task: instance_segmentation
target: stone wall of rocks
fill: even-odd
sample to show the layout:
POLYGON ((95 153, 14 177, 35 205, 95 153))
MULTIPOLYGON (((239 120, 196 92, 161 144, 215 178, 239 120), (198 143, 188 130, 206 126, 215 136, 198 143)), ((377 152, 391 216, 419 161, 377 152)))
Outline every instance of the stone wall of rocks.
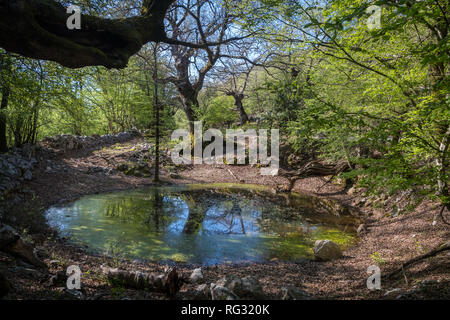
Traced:
POLYGON ((98 145, 119 143, 127 141, 141 135, 138 131, 129 131, 127 132, 123 132, 116 134, 85 136, 64 135, 60 135, 51 137, 47 137, 42 140, 43 144, 54 149, 65 150, 74 150, 87 148, 94 147, 98 145))
POLYGON ((36 166, 37 162, 35 155, 38 147, 31 145, 24 145, 23 147, 11 149, 8 153, 0 154, 0 200, 6 194, 12 190, 16 189, 23 180, 31 180, 33 176, 33 168, 36 166))
POLYGON ((137 131, 121 132, 114 135, 75 136, 71 135, 62 135, 44 138, 41 142, 36 145, 25 145, 20 148, 13 148, 8 153, 0 154, 0 199, 13 190, 17 189, 24 180, 31 180, 33 177, 33 168, 37 165, 36 152, 41 147, 61 150, 66 151, 94 147, 100 145, 124 142, 139 136, 141 134, 137 131))

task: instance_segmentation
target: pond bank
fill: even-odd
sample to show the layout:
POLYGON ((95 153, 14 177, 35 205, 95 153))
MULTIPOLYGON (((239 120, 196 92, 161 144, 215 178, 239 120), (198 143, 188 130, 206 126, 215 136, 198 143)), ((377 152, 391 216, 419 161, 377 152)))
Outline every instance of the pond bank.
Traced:
MULTIPOLYGON (((441 224, 431 225, 432 217, 438 208, 430 201, 418 206, 412 213, 404 216, 390 217, 384 212, 370 205, 361 205, 357 210, 367 226, 367 232, 363 234, 358 244, 346 250, 342 259, 326 262, 318 262, 310 260, 295 263, 275 262, 241 265, 218 265, 204 268, 203 273, 207 283, 216 281, 224 275, 231 274, 241 277, 252 275, 259 279, 266 294, 271 298, 279 298, 282 286, 297 286, 317 298, 358 299, 395 298, 399 293, 413 291, 417 280, 440 280, 436 285, 438 289, 425 293, 425 298, 439 298, 443 291, 439 287, 448 287, 450 265, 449 256, 443 255, 419 264, 407 271, 408 283, 403 279, 382 283, 382 291, 372 292, 366 289, 367 267, 378 261, 382 271, 398 267, 400 262, 411 258, 449 239, 449 228, 441 224), (384 296, 385 292, 394 288, 400 289, 396 296, 384 296)), ((101 273, 101 265, 107 263, 111 265, 119 264, 123 269, 147 272, 163 272, 164 265, 127 260, 119 261, 109 258, 87 254, 85 249, 73 246, 53 235, 46 225, 43 213, 49 206, 73 201, 84 195, 137 188, 153 184, 151 177, 138 177, 125 174, 119 171, 108 171, 122 161, 128 161, 137 146, 145 142, 140 138, 134 138, 126 142, 105 147, 89 148, 61 152, 41 151, 38 156, 38 163, 31 181, 24 181, 20 189, 15 192, 1 205, 5 207, 4 222, 12 225, 22 231, 26 229, 27 237, 36 244, 38 252, 49 267, 50 273, 54 274, 72 264, 79 265, 83 273, 82 280, 88 298, 107 299, 164 299, 163 295, 137 290, 131 290, 110 286, 101 273)), ((162 174, 164 183, 173 184, 208 183, 245 183, 263 185, 275 191, 288 182, 281 177, 259 176, 259 169, 248 166, 203 165, 193 167, 169 169, 162 174)), ((0 266, 9 280, 13 283, 14 289, 7 298, 16 299, 62 298, 61 288, 49 287, 41 280, 45 275, 24 272, 20 262, 6 254, 0 252, 0 266)), ((360 204, 363 197, 357 190, 350 194, 344 187, 329 183, 325 185, 323 179, 309 178, 297 181, 294 191, 336 201, 349 208, 356 203, 360 204)), ((180 298, 189 297, 196 285, 186 284, 180 290, 180 298)), ((177 267, 181 273, 189 274, 195 266, 181 265, 177 267)))

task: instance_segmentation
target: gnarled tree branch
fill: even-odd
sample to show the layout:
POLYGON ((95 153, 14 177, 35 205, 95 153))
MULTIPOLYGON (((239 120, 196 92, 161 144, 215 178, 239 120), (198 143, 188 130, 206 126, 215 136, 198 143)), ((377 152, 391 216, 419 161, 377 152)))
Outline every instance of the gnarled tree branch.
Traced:
POLYGON ((121 19, 108 19, 87 15, 82 15, 81 22, 81 30, 69 30, 66 25, 69 15, 61 4, 53 0, 0 0, 0 46, 7 50, 27 57, 55 61, 66 67, 73 68, 96 65, 100 65, 110 68, 120 68, 125 67, 130 56, 136 53, 146 43, 151 41, 159 42, 167 38, 164 28, 164 20, 166 12, 174 0, 144 1, 140 16, 121 19))

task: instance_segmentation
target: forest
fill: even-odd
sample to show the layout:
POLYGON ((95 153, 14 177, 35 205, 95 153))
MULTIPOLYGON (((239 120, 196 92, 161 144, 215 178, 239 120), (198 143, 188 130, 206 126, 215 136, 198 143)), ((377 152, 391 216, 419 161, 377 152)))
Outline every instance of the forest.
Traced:
MULTIPOLYGON (((367 299, 446 300, 450 298, 450 162, 449 3, 444 0, 159 0, 17 0, 0 2, 0 300, 123 300, 255 300, 367 299), (247 150, 251 137, 227 144, 226 157, 216 148, 212 153, 216 162, 204 160, 212 136, 230 131, 259 134, 259 149, 264 144, 279 167, 274 174, 261 174, 268 164, 247 150), (190 144, 184 150, 191 162, 174 163, 173 149, 178 142, 172 133, 185 129, 190 144), (280 133, 275 147, 274 133, 280 133)), ((225 146, 225 140, 215 138, 215 147, 225 146)))

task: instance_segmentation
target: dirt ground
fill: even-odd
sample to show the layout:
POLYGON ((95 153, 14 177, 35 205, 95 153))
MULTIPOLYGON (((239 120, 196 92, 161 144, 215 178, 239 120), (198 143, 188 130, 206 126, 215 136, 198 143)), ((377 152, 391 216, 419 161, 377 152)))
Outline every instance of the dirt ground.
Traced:
MULTIPOLYGON (((432 225, 433 217, 439 209, 436 204, 429 201, 423 202, 412 213, 395 216, 391 215, 389 209, 361 202, 364 196, 360 190, 347 190, 344 186, 326 182, 321 178, 309 178, 296 181, 294 191, 337 200, 341 205, 356 207, 367 229, 356 244, 346 250, 342 258, 326 262, 310 260, 294 263, 276 261, 265 263, 238 265, 217 265, 202 268, 206 283, 214 282, 226 274, 241 276, 253 275, 258 278, 269 298, 276 299, 280 297, 280 289, 285 286, 295 286, 308 292, 317 299, 450 299, 450 254, 446 252, 416 264, 394 279, 382 279, 381 290, 368 291, 366 284, 368 267, 376 263, 380 266, 382 275, 400 266, 402 262, 426 252, 450 239, 450 227, 439 221, 436 225, 432 225), (385 294, 392 289, 398 289, 391 293, 385 294)), ((165 299, 164 295, 147 291, 126 289, 109 285, 101 271, 101 265, 115 263, 112 259, 104 256, 89 254, 86 249, 74 246, 66 239, 62 239, 46 226, 43 214, 49 206, 72 201, 83 195, 135 188, 152 185, 152 178, 140 178, 125 175, 121 172, 105 173, 88 173, 90 167, 114 168, 133 146, 143 141, 141 137, 126 143, 87 150, 79 150, 64 152, 40 152, 39 166, 34 172, 34 180, 27 182, 3 204, 6 208, 5 222, 26 233, 24 237, 35 244, 37 253, 49 267, 50 274, 55 274, 73 264, 79 265, 83 273, 82 278, 86 299, 165 299), (60 169, 52 172, 47 169, 49 165, 60 169)), ((219 182, 259 184, 277 189, 289 182, 283 177, 261 176, 258 168, 249 166, 208 165, 197 165, 178 171, 176 177, 163 169, 162 179, 165 184, 213 183, 219 182)), ((39 271, 7 254, 0 252, 0 267, 14 288, 5 299, 71 299, 60 286, 48 286, 49 274, 39 271)), ((153 263, 130 260, 119 260, 119 266, 126 270, 137 270, 145 272, 163 272, 166 266, 153 263)), ((179 299, 190 298, 196 285, 185 283, 179 294, 179 299)), ((176 267, 183 275, 188 275, 197 266, 180 264, 176 267)), ((392 199, 385 199, 386 204, 392 199)))

